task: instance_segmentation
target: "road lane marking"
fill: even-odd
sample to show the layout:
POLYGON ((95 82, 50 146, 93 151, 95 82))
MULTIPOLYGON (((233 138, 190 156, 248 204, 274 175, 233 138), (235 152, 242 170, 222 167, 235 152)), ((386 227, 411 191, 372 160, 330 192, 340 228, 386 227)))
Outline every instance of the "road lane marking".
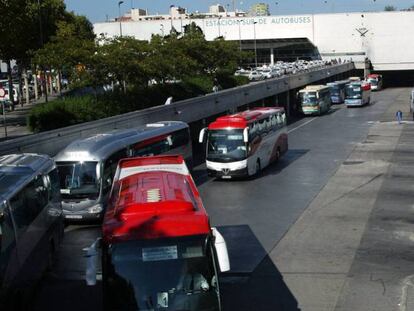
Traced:
POLYGON ((296 130, 308 124, 318 118, 316 117, 313 118, 302 124, 288 131, 288 133, 291 133, 296 130))

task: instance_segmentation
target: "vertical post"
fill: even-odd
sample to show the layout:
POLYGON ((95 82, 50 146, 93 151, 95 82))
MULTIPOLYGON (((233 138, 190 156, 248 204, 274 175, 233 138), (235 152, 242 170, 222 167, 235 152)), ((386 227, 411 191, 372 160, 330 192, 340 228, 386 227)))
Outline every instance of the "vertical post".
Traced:
POLYGON ((286 116, 289 117, 290 117, 290 93, 289 89, 286 93, 286 116))
POLYGON ((34 85, 35 99, 37 101, 39 97, 38 88, 37 71, 37 66, 34 66, 34 69, 32 74, 33 74, 34 81, 34 85))
POLYGON ((239 46, 240 52, 242 51, 242 47, 241 34, 241 28, 240 24, 242 20, 238 20, 238 24, 239 36, 239 46))
POLYGON ((119 25, 120 33, 120 37, 122 37, 122 19, 121 14, 121 10, 120 8, 122 3, 123 5, 124 1, 120 1, 118 2, 119 14, 119 25))
POLYGON ((270 51, 270 64, 273 65, 274 65, 274 48, 271 48, 270 51))
POLYGON ((30 102, 29 86, 28 79, 27 69, 25 67, 24 71, 23 75, 24 75, 25 94, 26 104, 29 104, 30 102))
POLYGON ((257 68, 258 65, 257 60, 257 49, 256 34, 256 26, 257 22, 256 21, 253 23, 254 29, 254 44, 255 60, 255 67, 257 68))
POLYGON ((6 140, 8 135, 7 130, 6 116, 5 109, 5 102, 3 99, 2 104, 3 116, 4 130, 5 134, 5 138, 6 140))
POLYGON ((221 35, 220 27, 220 23, 222 16, 219 16, 218 19, 218 37, 222 36, 221 35))

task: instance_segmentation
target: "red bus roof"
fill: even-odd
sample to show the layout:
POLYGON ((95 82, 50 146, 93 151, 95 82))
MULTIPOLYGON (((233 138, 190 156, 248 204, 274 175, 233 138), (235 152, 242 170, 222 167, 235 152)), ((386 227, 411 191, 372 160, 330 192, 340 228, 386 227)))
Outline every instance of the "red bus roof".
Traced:
POLYGON ((247 127, 253 121, 261 119, 277 112, 284 112, 284 108, 280 107, 258 107, 253 109, 237 113, 237 114, 230 115, 219 117, 213 122, 209 124, 208 128, 209 130, 230 128, 243 129, 247 127))
POLYGON ((182 157, 178 156, 158 156, 154 157, 148 157, 124 159, 119 162, 118 167, 103 224, 103 239, 109 243, 128 240, 164 238, 197 235, 205 235, 210 233, 209 219, 201 200, 198 191, 182 157))

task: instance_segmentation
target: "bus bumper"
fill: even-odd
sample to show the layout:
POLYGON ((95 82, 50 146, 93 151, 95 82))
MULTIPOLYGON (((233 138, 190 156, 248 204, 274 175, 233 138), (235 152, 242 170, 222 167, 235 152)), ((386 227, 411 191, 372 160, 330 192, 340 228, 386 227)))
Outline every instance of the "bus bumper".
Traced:
POLYGON ((319 108, 305 107, 307 108, 302 108, 303 114, 308 115, 319 114, 320 112, 319 108))
POLYGON ((209 176, 212 176, 217 178, 230 179, 234 177, 239 177, 248 176, 247 160, 240 161, 229 163, 221 163, 209 161, 206 161, 207 171, 209 176))
POLYGON ((81 222, 96 221, 101 220, 103 216, 103 212, 91 213, 87 211, 80 211, 74 212, 66 210, 63 210, 63 213, 65 221, 72 222, 81 222))
POLYGON ((211 169, 207 169, 207 172, 209 176, 217 178, 228 179, 242 177, 246 177, 248 176, 248 172, 247 168, 243 168, 245 169, 234 170, 232 171, 224 169, 220 171, 213 170, 211 169))
POLYGON ((362 106, 363 104, 362 100, 360 99, 356 99, 352 100, 346 100, 345 102, 346 106, 362 106))

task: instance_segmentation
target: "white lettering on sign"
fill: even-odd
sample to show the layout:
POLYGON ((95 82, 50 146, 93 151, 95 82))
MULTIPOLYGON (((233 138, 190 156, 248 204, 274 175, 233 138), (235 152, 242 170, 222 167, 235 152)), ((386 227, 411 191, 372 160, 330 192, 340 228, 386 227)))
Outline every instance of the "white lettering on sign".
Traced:
POLYGON ((189 171, 184 163, 182 164, 168 164, 150 165, 146 165, 133 167, 121 168, 121 171, 119 176, 119 180, 136 174, 141 173, 156 171, 160 171, 176 173, 184 175, 189 175, 189 171))
POLYGON ((237 26, 240 24, 241 26, 248 25, 252 25, 256 22, 258 25, 277 24, 308 24, 312 22, 311 16, 281 16, 277 17, 265 17, 257 18, 235 19, 226 19, 206 20, 205 25, 207 27, 217 27, 218 25, 223 26, 237 26))
POLYGON ((142 251, 142 259, 144 262, 157 261, 170 260, 174 260, 178 258, 178 255, 177 246, 166 246, 164 247, 143 248, 142 251))

